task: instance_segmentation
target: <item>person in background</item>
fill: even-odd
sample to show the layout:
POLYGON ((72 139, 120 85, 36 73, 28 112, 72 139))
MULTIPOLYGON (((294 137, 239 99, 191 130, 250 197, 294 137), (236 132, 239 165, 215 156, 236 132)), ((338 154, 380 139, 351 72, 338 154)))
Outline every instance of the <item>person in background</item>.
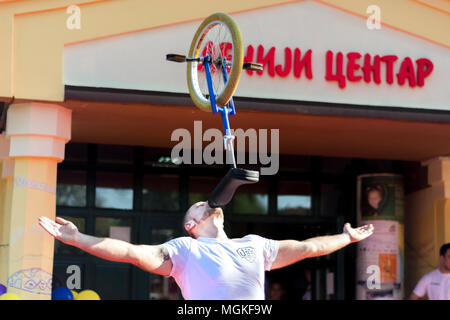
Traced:
POLYGON ((440 258, 439 256, 440 264, 438 268, 424 275, 420 280, 413 291, 410 296, 410 300, 417 300, 427 295, 429 300, 450 300, 450 243, 446 243, 440 247, 440 258))
POLYGON ((305 270, 305 276, 307 284, 306 290, 305 291, 302 297, 302 300, 311 300, 312 298, 312 286, 311 288, 312 277, 311 270, 305 270))
POLYGON ((280 282, 274 281, 270 283, 270 284, 268 292, 267 300, 282 300, 284 299, 285 291, 283 286, 280 282))

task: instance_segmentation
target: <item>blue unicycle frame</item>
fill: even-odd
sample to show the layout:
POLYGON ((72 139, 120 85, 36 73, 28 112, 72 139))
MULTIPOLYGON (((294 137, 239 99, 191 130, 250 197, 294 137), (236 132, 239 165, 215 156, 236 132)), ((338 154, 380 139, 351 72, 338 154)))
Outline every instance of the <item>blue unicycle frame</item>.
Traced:
MULTIPOLYGON (((231 133, 231 129, 229 119, 229 115, 233 116, 236 112, 233 97, 231 97, 228 103, 224 106, 218 106, 216 102, 214 89, 213 86, 211 72, 210 68, 211 64, 211 56, 206 56, 202 58, 204 68, 208 87, 209 96, 212 112, 213 114, 220 113, 224 130, 224 146, 226 151, 228 151, 227 155, 230 155, 232 162, 233 167, 236 168, 236 164, 234 156, 233 144, 232 140, 235 138, 231 133)), ((226 70, 226 59, 222 64, 221 70, 225 85, 228 82, 228 78, 226 70)))
MULTIPOLYGON (((233 147, 233 141, 234 137, 231 133, 229 118, 229 115, 234 116, 236 113, 234 102, 232 96, 225 106, 218 106, 216 101, 211 72, 212 57, 208 55, 200 58, 188 58, 184 55, 172 54, 167 54, 166 59, 175 62, 180 62, 195 61, 203 64, 204 69, 207 82, 209 97, 212 113, 220 113, 224 130, 224 146, 231 161, 234 168, 236 168, 236 164, 233 147)), ((243 69, 257 71, 262 70, 262 65, 257 63, 244 62, 243 69)), ((225 85, 228 81, 228 77, 226 69, 228 64, 225 58, 220 62, 220 66, 225 85)))
MULTIPOLYGON (((174 54, 168 54, 166 57, 167 60, 177 62, 194 61, 202 63, 205 71, 211 108, 213 114, 220 113, 224 130, 224 144, 228 165, 231 161, 232 167, 216 187, 210 195, 208 199, 208 205, 212 208, 222 207, 229 203, 238 187, 245 184, 255 183, 259 181, 259 172, 237 168, 234 153, 233 141, 235 137, 232 134, 230 126, 229 117, 237 114, 232 96, 225 106, 218 106, 216 100, 212 79, 211 70, 212 59, 209 55, 199 58, 186 58, 185 56, 174 54)), ((220 67, 225 85, 228 81, 227 67, 229 65, 225 59, 215 66, 220 67)), ((245 62, 242 67, 244 69, 257 71, 262 69, 262 65, 256 63, 245 62)))

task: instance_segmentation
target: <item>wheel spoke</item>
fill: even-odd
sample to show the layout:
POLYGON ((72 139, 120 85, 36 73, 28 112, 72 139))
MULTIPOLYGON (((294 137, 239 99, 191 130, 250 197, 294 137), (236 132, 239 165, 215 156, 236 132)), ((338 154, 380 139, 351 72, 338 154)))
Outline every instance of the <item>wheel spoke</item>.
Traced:
MULTIPOLYGON (((239 40, 237 45, 239 47, 238 61, 242 61, 243 57, 242 44, 242 39, 237 25, 230 17, 225 14, 218 13, 207 18, 198 29, 196 37, 193 41, 191 48, 198 56, 210 55, 212 59, 210 66, 212 86, 219 105, 227 102, 234 91, 237 85, 241 70, 236 69, 232 72, 232 64, 236 61, 234 46, 236 46, 234 42, 237 38, 239 40), (225 83, 223 72, 226 72, 228 80, 232 82, 231 87, 229 81, 225 83)), ((197 65, 192 64, 188 72, 188 80, 189 91, 196 105, 205 110, 209 103, 209 92, 205 69, 199 62, 197 65)))

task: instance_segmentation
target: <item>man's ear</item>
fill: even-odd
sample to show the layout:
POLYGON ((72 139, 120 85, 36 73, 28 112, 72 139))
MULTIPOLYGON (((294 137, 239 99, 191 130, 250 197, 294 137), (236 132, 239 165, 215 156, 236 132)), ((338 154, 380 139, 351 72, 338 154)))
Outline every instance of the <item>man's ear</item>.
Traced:
POLYGON ((192 220, 189 221, 184 224, 185 229, 189 232, 196 226, 196 223, 192 220))

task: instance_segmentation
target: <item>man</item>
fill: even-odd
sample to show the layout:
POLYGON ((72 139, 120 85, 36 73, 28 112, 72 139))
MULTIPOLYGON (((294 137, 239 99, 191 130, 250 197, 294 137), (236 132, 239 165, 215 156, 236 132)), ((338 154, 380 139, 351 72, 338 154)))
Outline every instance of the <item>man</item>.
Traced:
POLYGON ((303 241, 289 240, 277 241, 268 239, 255 235, 248 235, 239 239, 229 239, 224 230, 224 216, 221 208, 210 208, 207 202, 197 202, 187 212, 183 221, 184 228, 191 237, 180 237, 159 245, 135 245, 119 240, 107 238, 98 238, 80 233, 73 223, 57 217, 56 222, 44 217, 39 218, 39 223, 48 233, 64 243, 77 247, 95 256, 112 261, 131 263, 146 271, 165 276, 174 277, 185 299, 218 299, 222 300, 241 299, 264 299, 264 271, 285 267, 306 258, 329 254, 346 246, 351 243, 365 239, 373 233, 373 225, 353 229, 347 222, 342 234, 314 238, 303 241))
POLYGON ((410 300, 417 300, 427 294, 429 300, 450 300, 450 243, 446 243, 440 247, 440 266, 436 269, 429 273, 424 275, 418 283, 410 296, 410 300))
POLYGON ((267 299, 270 300, 282 300, 284 299, 285 291, 282 284, 279 282, 273 281, 272 283, 271 281, 268 291, 268 295, 267 299))

